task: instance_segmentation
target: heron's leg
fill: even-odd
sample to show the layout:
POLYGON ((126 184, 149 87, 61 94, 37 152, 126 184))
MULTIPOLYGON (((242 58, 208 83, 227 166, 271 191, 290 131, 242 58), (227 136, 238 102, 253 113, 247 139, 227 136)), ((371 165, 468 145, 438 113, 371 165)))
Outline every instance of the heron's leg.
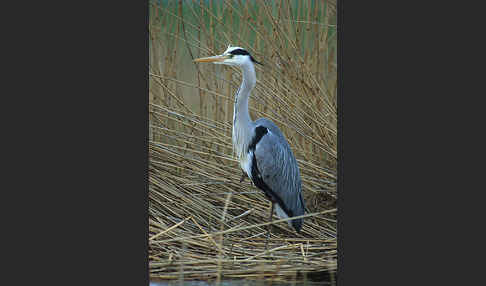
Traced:
MULTIPOLYGON (((266 239, 265 250, 267 250, 268 243, 269 237, 271 230, 271 226, 273 225, 269 224, 267 228, 267 234, 266 239)), ((274 202, 271 202, 271 210, 269 220, 269 222, 272 222, 272 220, 274 209, 274 202)))
POLYGON ((247 176, 247 173, 243 170, 242 169, 242 174, 240 179, 240 183, 244 181, 244 180, 247 176))
MULTIPOLYGON (((246 178, 248 177, 247 173, 243 170, 242 169, 242 174, 240 179, 240 183, 242 183, 245 179, 246 178)), ((250 182, 252 186, 254 185, 252 180, 250 180, 250 182)))

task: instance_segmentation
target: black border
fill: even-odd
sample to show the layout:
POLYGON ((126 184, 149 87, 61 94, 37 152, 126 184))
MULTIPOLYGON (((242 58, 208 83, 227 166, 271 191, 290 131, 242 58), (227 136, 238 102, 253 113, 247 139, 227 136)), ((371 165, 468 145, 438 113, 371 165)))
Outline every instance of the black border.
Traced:
MULTIPOLYGON (((454 129, 462 116, 451 110, 461 112, 460 104, 468 101, 462 97, 469 83, 461 82, 457 73, 465 73, 467 69, 455 67, 455 62, 460 62, 471 52, 461 51, 459 46, 451 42, 452 34, 462 38, 468 29, 462 29, 454 23, 468 23, 459 17, 477 19, 470 14, 470 6, 454 5, 436 5, 429 3, 354 1, 346 10, 346 23, 343 19, 343 0, 339 0, 338 35, 340 49, 339 116, 340 120, 338 134, 340 139, 338 185, 338 285, 432 285, 452 284, 463 284, 469 275, 458 275, 461 267, 467 260, 462 257, 454 259, 450 246, 458 243, 463 234, 454 233, 453 226, 462 211, 456 208, 469 208, 469 203, 455 202, 459 197, 470 198, 463 194, 464 184, 468 179, 460 169, 468 164, 452 162, 456 156, 452 150, 468 150, 451 142, 455 129, 462 135, 469 122, 454 129), (342 126, 345 108, 346 133, 342 126), (346 180, 344 176, 344 161, 346 162, 346 180), (344 158, 344 145, 346 145, 346 161, 344 158), (346 67, 346 84, 343 76, 346 67), (343 236, 347 237, 345 246, 343 236)), ((464 108, 465 112, 471 112, 470 108, 464 108)), ((474 45, 465 45, 468 49, 474 45)))
POLYGON ((41 3, 21 3, 18 15, 13 9, 7 11, 14 16, 8 28, 17 38, 7 40, 15 49, 8 53, 10 59, 15 60, 10 71, 19 71, 17 80, 10 76, 3 79, 13 85, 8 96, 13 102, 3 106, 10 111, 5 122, 15 134, 1 134, 12 143, 2 160, 11 169, 2 176, 2 190, 15 198, 3 201, 4 218, 10 221, 11 229, 3 229, 3 237, 12 239, 4 243, 11 253, 1 253, 9 266, 3 272, 15 284, 84 285, 149 285, 148 258, 148 1, 76 1, 68 5, 41 3))

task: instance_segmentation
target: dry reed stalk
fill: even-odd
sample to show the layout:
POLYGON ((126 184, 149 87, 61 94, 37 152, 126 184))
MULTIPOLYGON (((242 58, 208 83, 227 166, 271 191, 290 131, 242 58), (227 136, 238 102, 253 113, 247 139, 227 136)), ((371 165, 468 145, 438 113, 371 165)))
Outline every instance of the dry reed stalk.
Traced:
POLYGON ((235 1, 225 0, 221 2, 186 0, 151 5, 150 24, 149 118, 150 122, 149 161, 149 261, 151 278, 186 279, 269 278, 275 281, 296 280, 299 273, 328 270, 332 272, 337 270, 337 208, 336 204, 337 130, 335 4, 325 1, 255 1, 235 1), (264 116, 274 121, 286 136, 298 160, 307 208, 302 231, 299 235, 281 219, 274 219, 268 251, 265 251, 265 237, 269 203, 261 192, 248 181, 239 182, 241 171, 232 150, 231 139, 234 94, 241 81, 241 73, 238 69, 211 65, 194 66, 191 58, 221 53, 229 44, 243 46, 256 58, 264 62, 264 67, 257 66, 257 85, 250 100, 250 113, 253 119, 264 116))

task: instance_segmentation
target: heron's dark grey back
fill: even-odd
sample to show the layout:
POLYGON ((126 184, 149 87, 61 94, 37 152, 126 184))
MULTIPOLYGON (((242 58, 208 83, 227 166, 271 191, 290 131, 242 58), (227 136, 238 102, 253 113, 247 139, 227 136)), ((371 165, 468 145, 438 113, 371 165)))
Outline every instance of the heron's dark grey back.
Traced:
MULTIPOLYGON (((299 167, 291 149, 287 141, 278 127, 272 122, 265 118, 260 118, 254 122, 256 126, 265 126, 270 132, 265 135, 256 146, 254 153, 256 158, 258 168, 263 180, 271 189, 283 202, 288 210, 292 212, 290 216, 298 216, 304 214, 305 206, 301 191, 301 181, 299 167)), ((303 219, 292 220, 292 224, 299 232, 302 225, 303 219)))

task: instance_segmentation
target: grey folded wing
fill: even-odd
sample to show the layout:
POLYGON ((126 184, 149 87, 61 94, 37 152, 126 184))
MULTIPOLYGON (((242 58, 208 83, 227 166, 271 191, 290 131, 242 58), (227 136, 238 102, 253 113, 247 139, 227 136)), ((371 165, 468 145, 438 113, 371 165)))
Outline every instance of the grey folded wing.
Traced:
MULTIPOLYGON (((269 129, 269 132, 263 136, 256 146, 254 153, 256 168, 261 179, 270 190, 264 190, 266 193, 270 191, 270 195, 281 207, 287 214, 290 217, 296 216, 304 214, 305 205, 301 193, 301 183, 300 174, 297 162, 291 150, 289 145, 283 136, 276 134, 269 129)), ((296 220, 294 224, 299 222, 296 220)))

